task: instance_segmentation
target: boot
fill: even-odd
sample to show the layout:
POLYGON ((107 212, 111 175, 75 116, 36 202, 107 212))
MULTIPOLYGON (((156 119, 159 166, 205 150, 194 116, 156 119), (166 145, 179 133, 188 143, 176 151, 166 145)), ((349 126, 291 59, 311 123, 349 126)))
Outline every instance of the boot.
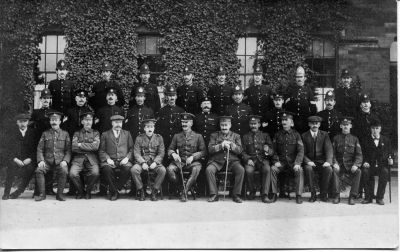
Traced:
POLYGON ((351 195, 349 197, 348 204, 351 205, 355 205, 355 200, 354 199, 355 197, 351 195))
POLYGON ((302 204, 303 203, 302 199, 300 195, 296 195, 296 203, 298 204, 302 204))
POLYGON ((157 196, 158 190, 157 189, 153 189, 151 193, 151 201, 157 201, 158 200, 157 196))
POLYGON ((311 196, 309 200, 309 202, 314 203, 316 200, 316 193, 315 192, 311 192, 311 196))
POLYGON ((17 190, 15 191, 14 192, 10 194, 10 199, 16 199, 22 194, 17 190))
POLYGON ((10 197, 10 195, 8 194, 3 194, 2 199, 3 200, 8 200, 10 197))
POLYGON ((181 202, 186 202, 187 200, 187 192, 183 189, 182 188, 180 199, 181 202))
POLYGON ((142 187, 139 191, 139 201, 145 201, 145 193, 143 188, 142 187))
POLYGON ((320 196, 321 201, 326 202, 328 201, 328 198, 326 193, 321 193, 320 196))
POLYGON ((43 173, 37 173, 36 175, 36 179, 37 183, 36 186, 38 187, 37 190, 38 195, 35 195, 35 201, 41 201, 46 199, 45 188, 45 178, 43 173))
POLYGON ((250 191, 248 198, 250 200, 254 200, 256 196, 256 190, 254 189, 250 191))
POLYGON ((65 201, 65 199, 63 195, 63 191, 65 187, 66 181, 66 174, 61 173, 61 174, 58 175, 57 186, 57 192, 56 199, 59 201, 65 201))

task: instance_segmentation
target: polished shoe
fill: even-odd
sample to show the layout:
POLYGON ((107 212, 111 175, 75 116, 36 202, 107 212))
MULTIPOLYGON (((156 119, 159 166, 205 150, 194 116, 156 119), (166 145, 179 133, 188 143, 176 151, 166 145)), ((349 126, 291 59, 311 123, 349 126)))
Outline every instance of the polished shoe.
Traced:
POLYGON ((41 194, 39 195, 35 195, 34 199, 35 197, 35 201, 41 201, 46 199, 46 195, 41 194))
POLYGON ((348 204, 351 205, 355 205, 355 201, 353 196, 349 196, 348 204))
POLYGON ((84 197, 85 196, 81 193, 77 193, 79 194, 76 194, 75 198, 78 199, 83 199, 84 197))
POLYGON ((116 201, 118 198, 118 192, 114 192, 116 193, 111 194, 109 199, 111 200, 109 201, 116 201))
POLYGON ((250 200, 254 200, 256 197, 256 191, 254 190, 252 190, 248 196, 247 198, 250 200))
POLYGON ((334 197, 332 203, 334 204, 338 204, 340 202, 340 198, 338 197, 334 197))
POLYGON ((20 193, 16 191, 10 194, 10 199, 17 199, 20 195, 20 193))
POLYGON ((91 200, 91 192, 86 192, 85 195, 85 199, 89 200, 90 198, 91 200))
POLYGON ((377 199, 376 202, 378 205, 384 205, 385 204, 383 200, 384 199, 377 199))
POLYGON ((361 203, 362 204, 369 204, 373 202, 372 199, 368 198, 366 198, 362 200, 361 203))
POLYGON ((233 196, 232 200, 237 203, 242 203, 243 202, 241 198, 238 196, 233 196))
POLYGON ((139 201, 145 201, 145 193, 143 188, 139 190, 139 198, 138 196, 139 201))
POLYGON ((296 203, 298 204, 302 204, 303 203, 302 199, 300 195, 296 195, 296 203))
POLYGON ((154 189, 153 188, 151 195, 151 201, 157 201, 158 200, 157 193, 158 195, 158 190, 154 189))
POLYGON ((63 195, 56 195, 56 200, 61 201, 66 201, 66 200, 63 195))
POLYGON ((207 201, 210 202, 215 202, 219 200, 219 198, 217 194, 213 194, 215 195, 211 195, 207 201))
POLYGON ((5 194, 2 196, 2 200, 7 200, 11 197, 10 196, 9 194, 5 194))
POLYGON ((267 196, 269 195, 262 195, 262 197, 261 198, 263 203, 272 203, 273 201, 273 199, 271 199, 267 196))
POLYGON ((313 192, 312 191, 310 199, 308 201, 312 203, 316 201, 316 194, 317 193, 313 192))
POLYGON ((320 200, 323 202, 327 202, 328 201, 328 197, 326 193, 322 194, 320 194, 320 200))

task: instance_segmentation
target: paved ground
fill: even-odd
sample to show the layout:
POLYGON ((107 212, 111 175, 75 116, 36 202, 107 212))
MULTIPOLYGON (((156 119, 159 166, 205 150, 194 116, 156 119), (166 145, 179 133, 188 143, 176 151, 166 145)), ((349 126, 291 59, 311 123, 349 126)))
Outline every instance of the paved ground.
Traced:
POLYGON ((399 229, 397 181, 393 181, 392 204, 389 204, 388 193, 385 197, 386 206, 374 204, 349 206, 344 198, 339 205, 323 202, 295 204, 294 200, 282 200, 274 204, 264 204, 259 201, 247 201, 242 204, 233 203, 230 199, 210 204, 203 198, 185 203, 181 203, 176 200, 165 200, 157 202, 146 201, 142 202, 127 198, 123 198, 115 202, 111 202, 102 198, 95 198, 89 201, 70 198, 65 202, 58 202, 51 196, 42 202, 33 202, 31 191, 24 193, 21 199, 15 200, 0 201, 0 226, 0 244, 2 249, 80 249, 101 248, 106 249, 125 248, 394 248, 398 246, 399 229))

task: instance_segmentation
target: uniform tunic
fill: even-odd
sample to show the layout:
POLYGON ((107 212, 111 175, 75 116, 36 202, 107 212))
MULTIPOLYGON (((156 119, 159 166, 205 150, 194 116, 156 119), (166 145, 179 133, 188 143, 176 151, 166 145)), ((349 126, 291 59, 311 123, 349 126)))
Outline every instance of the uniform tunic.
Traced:
POLYGON ((359 93, 355 88, 350 88, 340 87, 335 90, 336 105, 336 109, 340 112, 345 116, 350 116, 354 117, 359 107, 359 98, 360 94, 359 93))
POLYGON ((74 103, 74 97, 75 82, 68 80, 59 80, 58 79, 50 81, 48 88, 50 91, 52 95, 52 108, 58 111, 65 113, 67 109, 72 107, 74 103))
POLYGON ((218 115, 213 113, 209 113, 204 112, 197 114, 194 119, 194 122, 193 129, 197 132, 203 136, 206 145, 208 145, 211 133, 213 133, 219 130, 219 124, 218 115))
POLYGON ((277 132, 282 129, 282 115, 284 112, 284 110, 282 109, 273 108, 264 114, 261 121, 263 122, 261 123, 268 123, 268 125, 267 126, 262 128, 263 131, 269 133, 269 135, 273 137, 276 133, 277 132))
POLYGON ((341 132, 340 123, 340 119, 343 115, 335 109, 330 110, 326 109, 317 113, 317 116, 321 117, 323 120, 321 123, 320 130, 326 131, 329 135, 331 140, 333 140, 334 136, 335 136, 341 132))
POLYGON ((157 114, 161 107, 161 103, 158 90, 157 85, 150 83, 144 84, 146 83, 142 83, 138 84, 135 84, 132 88, 130 96, 129 108, 135 105, 136 103, 135 99, 135 95, 136 89, 140 86, 144 88, 145 92, 145 100, 144 105, 152 109, 155 114, 157 114))
POLYGON ((99 121, 95 128, 101 133, 111 129, 112 127, 110 117, 114 115, 124 115, 124 110, 116 105, 108 105, 107 103, 107 105, 101 108, 96 112, 96 116, 99 120, 99 121))
POLYGON ((193 85, 193 84, 189 86, 185 84, 183 84, 177 88, 177 96, 176 105, 182 108, 187 112, 189 113, 196 114, 200 112, 201 111, 200 106, 201 102, 204 98, 204 95, 202 90, 198 87, 193 85))
POLYGON ((249 105, 242 103, 233 103, 235 104, 228 105, 226 109, 225 115, 233 116, 231 121, 232 125, 231 130, 232 131, 242 136, 247 133, 250 129, 249 122, 249 116, 253 114, 251 107, 249 105))
POLYGON ((254 85, 244 90, 245 103, 249 105, 252 109, 252 110, 255 115, 259 115, 261 116, 273 106, 273 103, 271 97, 271 88, 265 85, 254 85))
POLYGON ((234 92, 234 88, 226 84, 223 85, 217 85, 211 86, 207 93, 207 97, 209 97, 211 101, 212 106, 211 111, 212 113, 216 113, 218 115, 223 115, 227 106, 228 105, 233 103, 232 96, 234 92))
POLYGON ((120 107, 124 106, 125 102, 124 96, 122 91, 119 85, 114 81, 106 81, 104 80, 99 82, 92 87, 92 92, 96 94, 95 95, 89 99, 89 104, 96 112, 101 108, 107 105, 107 99, 106 101, 107 92, 107 88, 112 88, 116 90, 116 92, 118 100, 115 104, 120 107))
POLYGON ((71 138, 74 134, 74 133, 82 128, 81 119, 81 115, 88 112, 92 112, 91 108, 87 107, 89 106, 83 105, 85 106, 79 107, 77 106, 73 108, 68 109, 66 115, 69 119, 63 124, 62 128, 67 130, 71 138))
POLYGON ((154 113, 152 109, 144 105, 135 105, 128 110, 126 120, 124 125, 124 129, 129 130, 133 139, 134 139, 140 134, 145 132, 143 130, 144 128, 141 122, 145 119, 154 118, 154 113))

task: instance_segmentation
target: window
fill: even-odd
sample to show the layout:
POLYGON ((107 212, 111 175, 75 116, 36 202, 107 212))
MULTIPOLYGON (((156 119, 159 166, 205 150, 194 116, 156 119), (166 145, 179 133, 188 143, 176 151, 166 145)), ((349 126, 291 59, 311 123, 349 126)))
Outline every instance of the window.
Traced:
POLYGON ((262 57, 257 55, 257 37, 243 37, 238 39, 238 45, 237 56, 240 61, 241 66, 239 70, 239 79, 244 89, 248 87, 253 74, 254 67, 257 62, 256 61, 262 57))
POLYGON ((164 65, 162 61, 162 50, 161 46, 163 39, 162 37, 158 35, 140 34, 138 37, 138 43, 137 48, 139 55, 138 64, 139 68, 144 62, 149 66, 151 73, 150 82, 158 84, 158 80, 160 75, 164 73, 164 65))
POLYGON ((38 63, 39 75, 42 75, 46 84, 48 84, 51 80, 56 79, 57 75, 56 74, 56 65, 59 60, 64 59, 64 52, 66 45, 65 35, 47 35, 42 37, 42 42, 38 45, 41 52, 40 59, 38 63))

